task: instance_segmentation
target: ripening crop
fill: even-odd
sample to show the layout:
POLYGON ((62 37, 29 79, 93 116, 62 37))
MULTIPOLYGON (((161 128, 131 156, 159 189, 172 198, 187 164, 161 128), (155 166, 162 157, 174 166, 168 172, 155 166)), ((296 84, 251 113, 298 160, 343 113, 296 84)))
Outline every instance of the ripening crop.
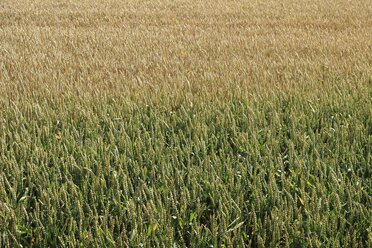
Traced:
POLYGON ((367 0, 287 0, 277 1, 233 0, 158 0, 154 1, 84 0, 1 0, 0 5, 0 247, 372 247, 371 217, 372 85, 372 2, 367 0))

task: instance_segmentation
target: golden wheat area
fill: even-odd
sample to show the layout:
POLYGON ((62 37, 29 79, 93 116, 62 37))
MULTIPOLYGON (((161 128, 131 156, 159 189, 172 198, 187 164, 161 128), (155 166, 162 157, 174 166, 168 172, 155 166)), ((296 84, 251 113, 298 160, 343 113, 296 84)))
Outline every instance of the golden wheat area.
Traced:
POLYGON ((269 0, 265 1, 249 0, 97 0, 0 0, 0 247, 372 247, 371 219, 372 83, 372 2, 368 0, 269 0))

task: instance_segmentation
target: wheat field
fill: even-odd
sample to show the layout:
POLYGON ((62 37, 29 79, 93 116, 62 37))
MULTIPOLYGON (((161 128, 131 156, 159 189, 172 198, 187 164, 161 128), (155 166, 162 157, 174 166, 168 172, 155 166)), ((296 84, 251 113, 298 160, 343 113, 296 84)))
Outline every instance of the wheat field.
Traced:
POLYGON ((1 0, 0 5, 0 247, 371 247, 372 239, 371 192, 372 107, 372 2, 367 0, 269 0, 265 1, 247 0, 126 0, 80 0, 1 0))

